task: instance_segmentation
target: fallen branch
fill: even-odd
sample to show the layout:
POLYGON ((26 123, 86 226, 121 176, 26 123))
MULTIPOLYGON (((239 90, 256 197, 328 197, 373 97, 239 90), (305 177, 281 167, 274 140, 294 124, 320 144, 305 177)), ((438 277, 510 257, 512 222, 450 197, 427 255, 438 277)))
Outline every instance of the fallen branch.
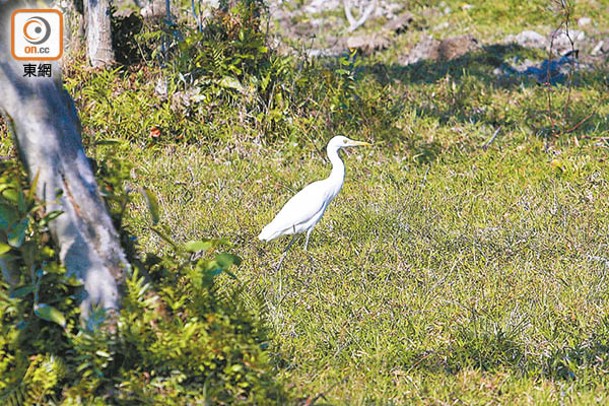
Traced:
POLYGON ((494 132, 490 139, 487 141, 482 145, 482 149, 486 151, 489 147, 494 141, 497 137, 501 129, 501 126, 494 131, 494 132))
POLYGON ((595 111, 592 112, 582 119, 580 121, 570 128, 564 131, 564 133, 570 133, 576 130, 588 120, 595 114, 595 111))

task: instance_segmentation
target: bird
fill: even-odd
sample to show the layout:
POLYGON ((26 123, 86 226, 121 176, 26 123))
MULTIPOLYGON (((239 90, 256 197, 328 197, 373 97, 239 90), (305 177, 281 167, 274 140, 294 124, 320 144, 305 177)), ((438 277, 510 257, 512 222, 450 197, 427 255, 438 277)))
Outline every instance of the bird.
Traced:
POLYGON ((367 142, 353 140, 343 136, 335 136, 327 143, 327 155, 332 165, 332 170, 328 178, 314 182, 308 185, 290 199, 288 201, 270 223, 264 227, 258 237, 262 241, 269 241, 284 235, 293 235, 279 263, 278 268, 280 267, 289 249, 295 240, 298 234, 307 232, 304 248, 305 252, 308 246, 310 235, 314 227, 320 220, 328 206, 341 190, 345 176, 345 166, 339 155, 339 150, 346 147, 363 146, 373 145, 367 142))

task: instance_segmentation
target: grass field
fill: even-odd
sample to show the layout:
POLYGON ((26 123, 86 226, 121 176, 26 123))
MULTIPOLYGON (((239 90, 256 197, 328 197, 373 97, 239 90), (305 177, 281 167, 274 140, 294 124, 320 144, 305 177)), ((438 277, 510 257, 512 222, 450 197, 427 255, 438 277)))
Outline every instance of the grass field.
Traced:
MULTIPOLYGON (((515 143, 499 140, 493 148, 445 157, 429 165, 412 164, 396 150, 389 152, 381 145, 369 151, 357 150, 347 158, 348 172, 346 186, 314 232, 308 255, 300 246, 293 249, 280 272, 273 269, 287 240, 262 244, 254 237, 295 189, 327 173, 326 164, 315 154, 306 154, 307 159, 281 159, 264 149, 243 154, 202 152, 199 147, 180 150, 181 160, 163 153, 153 158, 136 155, 134 159, 142 162, 140 183, 152 187, 160 198, 167 224, 184 240, 208 236, 227 236, 245 261, 237 274, 251 293, 252 302, 263 301, 272 330, 272 348, 281 380, 305 394, 325 393, 330 403, 396 402, 451 403, 457 399, 467 403, 542 403, 606 401, 608 333, 606 276, 608 268, 607 247, 608 208, 604 148, 592 146, 562 149, 561 169, 551 163, 540 140, 522 138, 515 143)), ((160 243, 155 238, 142 238, 142 245, 153 251, 160 243)), ((146 235, 144 227, 135 234, 146 235)))
MULTIPOLYGON (((518 77, 503 81, 493 76, 495 54, 487 49, 450 63, 423 63, 412 69, 393 65, 396 49, 392 49, 364 60, 347 75, 318 86, 314 74, 332 75, 332 68, 309 71, 310 89, 276 104, 277 121, 266 122, 239 105, 239 98, 223 110, 216 105, 178 114, 154 94, 155 80, 164 74, 159 69, 92 72, 76 67, 65 79, 81 113, 88 152, 98 161, 113 156, 132 165, 130 184, 150 189, 158 198, 163 222, 177 241, 227 237, 243 261, 235 273, 245 288, 245 302, 266 320, 270 336, 269 351, 278 379, 297 398, 315 400, 317 404, 607 404, 609 395, 609 207, 607 71, 604 64, 576 73, 572 83, 548 88, 518 77), (327 141, 338 133, 375 144, 370 148, 356 148, 343 155, 347 170, 345 186, 313 232, 308 253, 303 250, 304 238, 294 245, 280 270, 274 269, 289 238, 263 243, 255 237, 289 198, 307 184, 330 174, 324 150, 327 141), (162 129, 160 141, 150 139, 149 130, 154 124, 162 129)), ((557 17, 537 2, 525 10, 476 2, 467 20, 456 2, 446 2, 457 11, 449 16, 430 13, 433 24, 450 23, 442 32, 487 34, 490 41, 526 28, 549 32, 557 17)), ((149 213, 143 200, 136 195, 124 222, 143 252, 162 252, 170 247, 149 229, 149 213)), ((607 31, 606 7, 589 0, 576 7, 576 15, 593 17, 596 31, 607 31)), ((3 141, 2 151, 10 151, 9 142, 3 141)), ((415 39, 427 29, 410 34, 415 39)))

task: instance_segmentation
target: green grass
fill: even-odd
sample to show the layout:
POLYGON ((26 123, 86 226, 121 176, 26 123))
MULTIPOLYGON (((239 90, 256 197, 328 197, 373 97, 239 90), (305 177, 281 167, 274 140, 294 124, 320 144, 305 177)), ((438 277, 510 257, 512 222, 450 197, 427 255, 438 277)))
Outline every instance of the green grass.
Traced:
MULTIPOLYGON (((296 245, 279 273, 273 268, 288 240, 262 244, 254 237, 295 189, 328 173, 323 161, 310 153, 304 159, 279 160, 269 148, 252 151, 241 158, 231 153, 210 155, 195 148, 181 150, 180 157, 162 155, 149 160, 137 155, 141 184, 150 186, 159 197, 168 224, 182 239, 223 236, 235 241, 244 261, 238 273, 253 295, 265 300, 273 333, 272 345, 281 379, 306 395, 324 392, 331 402, 358 403, 367 401, 424 402, 448 402, 455 399, 482 404, 490 402, 558 402, 561 395, 574 402, 606 395, 607 309, 609 295, 605 289, 608 207, 604 150, 591 146, 563 151, 564 172, 551 164, 539 140, 527 139, 524 148, 501 148, 474 152, 428 166, 405 162, 379 145, 370 151, 358 150, 347 158, 348 175, 345 187, 314 232, 308 255, 296 245)), ((144 247, 156 247, 160 242, 143 228, 136 231, 144 247)))
MULTIPOLYGON (((103 73, 76 69, 66 80, 80 110, 89 154, 101 161, 111 154, 134 165, 130 184, 150 189, 158 198, 163 222, 178 241, 228 237, 244 261, 235 273, 245 288, 245 302, 253 307, 262 302, 270 336, 269 354, 279 380, 296 398, 319 397, 319 404, 602 404, 609 401, 609 292, 606 288, 609 265, 609 179, 606 167, 608 122, 606 70, 578 73, 571 89, 561 85, 552 89, 553 110, 548 113, 548 89, 523 79, 499 80, 491 73, 506 55, 544 56, 510 47, 480 51, 448 64, 426 63, 408 69, 392 65, 395 49, 361 62, 350 77, 336 73, 333 61, 299 67, 266 99, 276 115, 275 121, 259 117, 259 100, 250 94, 216 103, 211 110, 192 107, 174 110, 154 94, 154 82, 162 73, 157 69, 103 73), (303 240, 293 246, 281 270, 274 269, 289 238, 263 243, 255 238, 288 198, 307 184, 330 174, 323 147, 337 133, 376 143, 372 148, 355 149, 344 156, 347 168, 346 184, 313 232, 308 252, 302 251, 303 240), (569 130, 582 120, 582 125, 547 141, 543 136, 552 130, 569 130), (153 125, 162 129, 161 139, 153 139, 147 134, 153 125), (488 149, 480 148, 500 126, 500 132, 488 149), (120 140, 112 146, 98 145, 108 139, 120 140)), ((454 12, 436 21, 448 21, 456 32, 461 25, 484 35, 497 27, 495 40, 525 28, 551 29, 555 20, 542 13, 544 2, 509 2, 496 7, 477 0, 469 12, 448 1, 454 12)), ((143 252, 161 253, 169 248, 149 227, 149 214, 143 199, 134 195, 125 222, 143 252)), ((595 16, 596 8, 587 4, 578 13, 595 16)))

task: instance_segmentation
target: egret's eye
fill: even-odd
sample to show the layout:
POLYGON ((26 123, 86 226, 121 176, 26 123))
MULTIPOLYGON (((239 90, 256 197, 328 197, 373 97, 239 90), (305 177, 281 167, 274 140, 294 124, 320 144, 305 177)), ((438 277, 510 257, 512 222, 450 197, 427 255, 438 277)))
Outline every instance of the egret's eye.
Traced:
POLYGON ((343 143, 346 144, 347 143, 347 139, 343 139, 343 143))

